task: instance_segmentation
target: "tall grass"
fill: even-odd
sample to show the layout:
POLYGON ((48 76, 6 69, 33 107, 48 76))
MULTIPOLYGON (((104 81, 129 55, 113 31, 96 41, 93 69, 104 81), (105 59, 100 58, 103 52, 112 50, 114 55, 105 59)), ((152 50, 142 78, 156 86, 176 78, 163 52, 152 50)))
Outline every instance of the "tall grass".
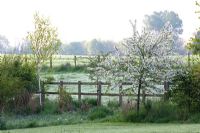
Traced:
POLYGON ((76 67, 71 65, 70 63, 66 63, 64 64, 60 64, 62 65, 55 66, 52 68, 48 67, 50 66, 44 65, 42 67, 41 72, 44 72, 42 73, 47 72, 82 72, 87 73, 88 72, 87 67, 89 66, 85 65, 77 65, 76 67))

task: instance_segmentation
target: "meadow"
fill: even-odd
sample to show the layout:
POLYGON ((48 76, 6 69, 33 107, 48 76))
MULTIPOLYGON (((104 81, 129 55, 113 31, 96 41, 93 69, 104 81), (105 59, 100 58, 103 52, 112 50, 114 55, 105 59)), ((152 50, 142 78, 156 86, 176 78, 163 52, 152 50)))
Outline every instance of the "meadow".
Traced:
POLYGON ((142 124, 124 123, 89 123, 85 124, 67 125, 44 127, 34 128, 20 129, 4 131, 0 131, 0 133, 200 133, 200 124, 146 124, 142 124))

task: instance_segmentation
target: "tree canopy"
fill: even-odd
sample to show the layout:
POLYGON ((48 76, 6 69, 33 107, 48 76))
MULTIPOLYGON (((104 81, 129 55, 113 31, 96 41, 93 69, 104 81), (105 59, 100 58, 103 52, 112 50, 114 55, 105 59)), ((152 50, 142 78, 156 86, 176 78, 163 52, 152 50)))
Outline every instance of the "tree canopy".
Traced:
POLYGON ((167 22, 169 22, 171 24, 173 31, 177 34, 182 34, 183 30, 182 25, 183 27, 182 21, 179 17, 178 14, 173 11, 168 11, 164 10, 166 11, 155 12, 151 15, 145 15, 144 21, 144 25, 145 24, 147 29, 152 30, 160 31, 167 22))
POLYGON ((117 52, 116 56, 109 55, 101 62, 98 65, 95 69, 95 75, 102 78, 101 79, 111 82, 113 87, 118 86, 123 82, 132 82, 132 88, 127 89, 132 92, 137 91, 138 96, 137 109, 139 111, 140 98, 140 94, 141 90, 145 90, 152 91, 152 90, 157 91, 160 89, 155 86, 155 83, 170 79, 173 75, 174 70, 172 66, 177 63, 177 59, 169 57, 174 54, 173 51, 172 44, 173 40, 173 36, 172 27, 169 25, 164 26, 161 30, 157 32, 149 30, 143 30, 140 35, 136 29, 136 25, 132 24, 133 29, 133 33, 132 37, 125 39, 123 42, 124 49, 120 51, 117 48, 117 52), (150 90, 147 88, 151 88, 150 90))
POLYGON ((174 33, 173 40, 174 38, 174 46, 173 44, 174 50, 175 52, 182 55, 186 53, 185 49, 183 45, 183 40, 178 36, 182 34, 183 30, 183 24, 181 19, 178 15, 178 14, 173 11, 168 11, 164 10, 166 11, 154 12, 154 13, 150 15, 146 15, 144 19, 144 23, 146 28, 149 30, 151 30, 160 31, 165 24, 168 23, 172 26, 172 30, 174 33))

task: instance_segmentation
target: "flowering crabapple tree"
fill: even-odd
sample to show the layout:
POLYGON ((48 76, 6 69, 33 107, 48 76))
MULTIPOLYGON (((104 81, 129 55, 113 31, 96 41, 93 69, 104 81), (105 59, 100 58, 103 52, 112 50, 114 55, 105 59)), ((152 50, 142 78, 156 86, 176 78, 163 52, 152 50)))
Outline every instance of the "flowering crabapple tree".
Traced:
POLYGON ((137 113, 139 113, 140 105, 140 96, 141 91, 153 91, 151 90, 158 91, 159 87, 154 86, 162 81, 170 80, 173 76, 175 71, 174 66, 179 61, 177 57, 173 57, 174 53, 172 48, 173 42, 173 35, 172 28, 168 23, 163 27, 161 31, 155 31, 143 30, 140 34, 136 28, 136 23, 131 23, 133 30, 133 34, 130 38, 124 39, 122 43, 123 47, 120 49, 116 48, 116 53, 114 56, 110 54, 104 60, 99 63, 95 69, 95 75, 104 80, 111 83, 112 88, 115 88, 124 82, 132 82, 132 87, 124 91, 131 91, 137 93, 137 113))

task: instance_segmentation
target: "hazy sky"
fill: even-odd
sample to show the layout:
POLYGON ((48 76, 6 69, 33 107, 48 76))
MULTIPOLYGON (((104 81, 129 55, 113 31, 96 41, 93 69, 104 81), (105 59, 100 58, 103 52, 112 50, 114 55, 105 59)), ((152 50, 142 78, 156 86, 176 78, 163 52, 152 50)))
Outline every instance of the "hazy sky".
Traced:
POLYGON ((131 35, 131 27, 129 23, 130 18, 132 20, 137 19, 138 25, 140 28, 142 25, 142 21, 145 14, 152 14, 153 11, 158 11, 171 10, 176 12, 183 21, 183 26, 184 30, 183 35, 186 41, 195 31, 200 25, 200 20, 197 19, 197 14, 194 13, 197 9, 195 5, 195 0, 0 0, 1 5, 0 10, 0 34, 6 36, 9 40, 12 45, 23 39, 27 34, 27 32, 33 30, 33 15, 35 11, 39 11, 42 15, 50 17, 52 24, 58 28, 59 35, 62 42, 78 41, 85 40, 89 40, 95 38, 102 39, 106 39, 118 41, 122 39, 131 35))

